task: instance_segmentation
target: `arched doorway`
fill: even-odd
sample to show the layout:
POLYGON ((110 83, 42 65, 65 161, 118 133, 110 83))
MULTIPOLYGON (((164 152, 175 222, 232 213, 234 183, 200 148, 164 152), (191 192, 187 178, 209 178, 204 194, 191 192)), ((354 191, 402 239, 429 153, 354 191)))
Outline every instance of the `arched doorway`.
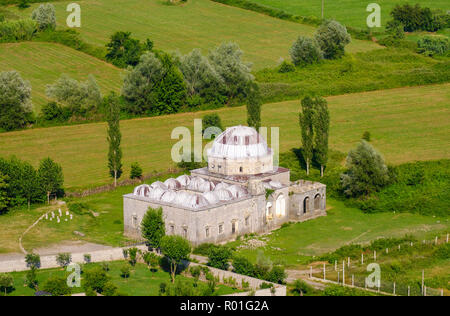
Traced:
POLYGON ((303 213, 306 214, 309 210, 309 197, 306 197, 303 202, 303 213))
POLYGON ((272 220, 273 216, 272 207, 272 203, 270 202, 269 201, 266 205, 266 219, 268 220, 272 220))
POLYGON ((317 194, 314 198, 314 209, 316 210, 320 209, 321 199, 321 198, 320 194, 317 194))
POLYGON ((286 213, 286 202, 285 198, 283 194, 280 194, 277 199, 276 202, 276 216, 279 217, 284 217, 286 213))

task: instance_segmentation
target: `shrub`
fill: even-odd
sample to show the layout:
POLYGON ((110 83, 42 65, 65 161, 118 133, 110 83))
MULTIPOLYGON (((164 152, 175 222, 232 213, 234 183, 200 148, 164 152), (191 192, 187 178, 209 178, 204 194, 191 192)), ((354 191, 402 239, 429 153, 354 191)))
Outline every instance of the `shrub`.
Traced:
POLYGON ((367 131, 363 133, 362 139, 368 142, 370 142, 371 138, 371 136, 370 132, 367 131))
POLYGON ((122 265, 120 269, 121 273, 121 277, 126 279, 129 278, 131 269, 130 265, 126 264, 122 265))
POLYGON ((199 255, 205 256, 209 256, 211 249, 215 248, 216 246, 215 244, 211 243, 204 243, 202 244, 201 244, 197 247, 194 249, 193 253, 199 255))
POLYGON ((49 29, 52 30, 56 28, 56 16, 54 4, 46 3, 42 4, 32 12, 32 19, 36 21, 38 25, 39 30, 45 30, 49 29))
POLYGON ((207 265, 213 267, 224 270, 228 270, 229 264, 228 262, 231 257, 232 253, 230 249, 228 247, 222 246, 217 246, 213 248, 212 248, 209 253, 208 258, 209 259, 207 265))
POLYGON ((318 62, 323 59, 323 54, 316 39, 308 38, 303 36, 299 36, 297 40, 294 43, 290 50, 290 55, 295 66, 313 64, 318 62))
POLYGON ((287 275, 285 272, 284 268, 281 266, 274 266, 267 274, 264 279, 273 283, 283 284, 285 279, 286 279, 287 275))
POLYGON ((49 293, 53 296, 61 296, 70 295, 72 291, 70 287, 67 284, 66 278, 62 277, 54 276, 50 276, 43 285, 42 290, 49 293))
POLYGON ((137 262, 137 258, 139 250, 135 247, 131 248, 129 248, 128 251, 129 263, 133 266, 135 266, 137 262))
POLYGON ((381 155, 368 143, 366 141, 362 140, 356 149, 350 151, 347 157, 346 163, 348 170, 341 175, 342 189, 347 196, 357 196, 366 195, 379 190, 388 184, 389 180, 388 170, 381 155))
POLYGON ((91 288, 97 292, 101 294, 104 290, 105 286, 108 282, 110 278, 102 268, 99 267, 86 271, 83 276, 84 286, 86 288, 91 288))
POLYGON ((425 55, 429 56, 442 55, 448 55, 450 48, 450 41, 448 38, 439 36, 425 36, 420 38, 418 42, 418 52, 425 55))
POLYGON ((30 0, 20 0, 17 6, 18 6, 18 8, 22 9, 26 9, 26 8, 30 7, 30 3, 29 5, 30 0))
POLYGON ((131 165, 130 179, 141 179, 143 175, 143 171, 138 162, 136 162, 131 165))
POLYGON ((38 286, 38 282, 36 272, 36 268, 32 268, 26 272, 25 284, 29 287, 35 290, 37 290, 38 286))
POLYGON ((56 262, 57 262, 59 266, 64 267, 68 266, 71 262, 72 261, 72 257, 70 253, 59 253, 56 258, 56 262))
POLYGON ((279 67, 278 72, 281 73, 285 73, 294 72, 295 70, 295 66, 292 64, 286 61, 283 61, 279 67))
POLYGON ((12 20, 2 21, 0 18, 0 42, 4 42, 29 41, 33 39, 37 30, 37 23, 30 19, 12 20))
POLYGON ((345 46, 350 43, 351 37, 348 33, 346 27, 342 25, 336 21, 326 21, 319 27, 315 35, 315 38, 318 43, 320 48, 323 52, 324 58, 329 59, 335 59, 339 58, 343 56, 345 52, 345 46))
POLYGON ((404 39, 405 37, 404 29, 404 25, 400 22, 397 20, 390 20, 392 21, 388 21, 386 27, 386 33, 387 33, 395 39, 404 39))
POLYGON ((429 8, 422 8, 418 3, 414 6, 408 4, 403 5, 398 5, 392 10, 391 14, 394 20, 404 25, 404 31, 409 32, 420 30, 434 32, 442 28, 446 28, 448 24, 447 20, 448 18, 448 14, 433 14, 429 8))
POLYGON ((118 291, 118 287, 111 282, 108 282, 104 285, 102 294, 105 296, 118 296, 120 295, 118 291))
POLYGON ((64 122, 68 120, 72 114, 71 114, 70 110, 66 110, 68 109, 60 106, 55 102, 50 102, 46 104, 41 108, 41 118, 45 121, 49 121, 64 122))
POLYGON ((241 256, 233 258, 233 272, 244 275, 250 276, 254 276, 255 273, 253 264, 246 258, 241 256))
POLYGON ((84 254, 84 262, 87 264, 91 263, 92 257, 90 254, 84 254))

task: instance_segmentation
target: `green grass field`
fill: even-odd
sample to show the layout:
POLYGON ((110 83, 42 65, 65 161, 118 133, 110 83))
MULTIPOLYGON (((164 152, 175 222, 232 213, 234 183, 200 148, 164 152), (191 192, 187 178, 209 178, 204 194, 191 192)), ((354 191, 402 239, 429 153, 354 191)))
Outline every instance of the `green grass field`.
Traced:
MULTIPOLYGON (((305 264, 311 257, 330 252, 344 245, 354 243, 366 243, 379 238, 402 237, 406 234, 414 235, 418 238, 425 238, 432 239, 436 233, 448 230, 450 226, 447 218, 441 218, 405 213, 398 214, 392 213, 364 214, 358 209, 346 207, 343 202, 332 199, 327 199, 327 216, 301 223, 292 224, 288 227, 277 230, 266 236, 253 238, 265 240, 266 247, 254 249, 242 248, 237 251, 255 262, 260 254, 264 254, 273 262, 293 267, 305 264)), ((238 241, 228 244, 234 247, 245 245, 245 241, 238 241)))
MULTIPOLYGON (((330 147, 345 152, 355 146, 366 130, 372 134, 372 144, 383 153, 389 163, 399 163, 417 160, 430 160, 450 157, 449 146, 450 118, 450 84, 436 85, 376 91, 332 97, 328 98, 332 121, 331 124, 330 147)), ((62 165, 65 176, 65 186, 70 190, 109 183, 107 167, 106 123, 95 123, 79 125, 26 130, 0 134, 0 156, 5 157, 15 155, 37 166, 41 159, 50 156, 62 165)), ((128 176, 131 163, 136 161, 140 163, 146 173, 165 170, 175 165, 170 158, 171 147, 179 140, 172 140, 170 136, 172 129, 178 126, 193 127, 193 120, 213 111, 209 111, 121 121, 123 143, 124 177, 128 176)), ((262 125, 280 127, 280 151, 284 152, 300 145, 300 129, 296 118, 301 104, 298 100, 264 105, 262 111, 262 125)), ((246 123, 246 107, 222 108, 214 112, 220 115, 225 126, 246 123)))
POLYGON ((67 47, 58 44, 48 43, 28 42, 24 43, 0 44, 0 71, 4 71, 17 70, 25 80, 31 81, 32 89, 32 99, 36 113, 38 113, 41 106, 49 101, 45 94, 45 88, 47 84, 51 84, 59 78, 62 74, 66 74, 75 79, 85 81, 90 73, 94 75, 103 93, 107 93, 111 91, 119 92, 122 83, 121 76, 121 70, 107 63, 67 47))
MULTIPOLYGON (((333 1, 325 0, 325 4, 324 17, 328 19, 334 19, 346 25, 363 29, 367 29, 366 19, 369 14, 366 10, 368 4, 373 2, 365 2, 358 0, 349 0, 333 1)), ((322 1, 318 0, 249 0, 252 2, 273 8, 282 10, 295 15, 306 16, 312 16, 321 18, 321 13, 322 1)), ((391 18, 390 13, 396 4, 404 4, 408 3, 413 5, 418 3, 423 7, 428 7, 432 9, 442 9, 445 13, 449 8, 449 3, 444 0, 380 0, 375 2, 381 6, 381 23, 383 28, 391 18)))
MULTIPOLYGON (((122 278, 120 269, 125 263, 125 261, 116 261, 108 263, 110 269, 107 273, 112 283, 118 287, 118 291, 129 296, 158 296, 159 290, 159 285, 164 282, 169 285, 170 281, 169 273, 163 271, 159 268, 157 272, 150 272, 149 268, 144 264, 138 263, 131 271, 129 279, 122 278)), ((11 274, 14 279, 14 290, 7 295, 10 296, 33 296, 36 291, 24 285, 26 278, 26 272, 16 272, 11 274)), ((70 274, 63 269, 48 269, 37 271, 37 279, 41 287, 48 278, 57 276, 60 277, 66 277, 70 274)), ((224 285, 220 284, 216 287, 216 295, 227 295, 238 291, 224 285)), ((178 274, 177 279, 185 280, 193 284, 194 279, 178 274)), ((84 292, 83 285, 83 275, 81 281, 81 288, 74 288, 72 293, 80 293, 84 292)), ((94 263, 85 266, 85 269, 92 269, 101 265, 94 263)), ((198 286, 203 289, 207 287, 205 282, 199 282, 198 286)))
MULTIPOLYGON (((108 42, 111 35, 117 31, 131 31, 135 37, 143 40, 149 38, 153 40, 156 48, 166 50, 179 50, 185 54, 194 48, 201 48, 205 52, 225 41, 233 41, 238 43, 245 53, 245 59, 253 62, 256 69, 276 65, 281 58, 287 58, 290 46, 299 35, 310 35, 314 33, 314 27, 279 20, 249 11, 223 5, 207 0, 190 0, 182 5, 172 6, 161 0, 84 0, 76 2, 81 6, 82 24, 79 30, 86 41, 90 43, 103 46, 108 42)), ((68 14, 65 9, 70 2, 55 2, 58 24, 65 27, 68 14)), ((351 52, 364 51, 379 47, 375 44, 367 41, 355 41, 347 48, 351 52)), ((29 16, 37 4, 33 4, 31 8, 19 11, 15 6, 10 9, 15 13, 24 16, 29 16)))

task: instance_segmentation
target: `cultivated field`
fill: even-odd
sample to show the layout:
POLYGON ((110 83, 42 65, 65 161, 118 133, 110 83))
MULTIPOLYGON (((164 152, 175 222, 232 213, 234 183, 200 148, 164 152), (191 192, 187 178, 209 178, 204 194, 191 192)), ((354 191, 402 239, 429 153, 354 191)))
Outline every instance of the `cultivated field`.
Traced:
MULTIPOLYGON (((429 160, 443 158, 450 158, 449 148, 450 144, 450 84, 436 85, 385 90, 332 97, 328 98, 332 121, 331 126, 330 144, 331 148, 346 152, 357 144, 365 130, 372 134, 372 144, 382 152, 389 163, 399 163, 417 160, 429 160)), ((109 182, 106 159, 107 155, 106 128, 105 122, 81 125, 28 130, 0 134, 0 156, 14 155, 31 162, 36 166, 42 158, 49 156, 62 164, 65 176, 65 184, 68 189, 104 184, 109 182)), ((180 126, 192 128, 194 118, 200 118, 207 112, 197 112, 122 121, 123 145, 125 176, 128 176, 131 162, 138 161, 147 173, 155 170, 160 171, 175 166, 170 157, 171 147, 179 140, 172 140, 170 136, 173 128, 180 126)), ((280 151, 286 151, 300 146, 300 130, 297 117, 300 106, 299 100, 264 105, 262 112, 262 126, 280 126, 280 151)), ((216 111, 221 117, 225 126, 246 123, 246 107, 222 108, 216 111)))
POLYGON ((25 80, 31 81, 32 89, 32 96, 35 111, 38 113, 41 106, 49 101, 45 94, 45 88, 47 84, 51 84, 61 76, 61 74, 66 74, 75 79, 85 81, 90 73, 94 75, 103 93, 107 93, 113 90, 119 92, 122 83, 121 76, 121 70, 109 64, 78 51, 72 49, 58 44, 30 42, 23 42, 25 43, 0 44, 0 71, 4 71, 17 70, 25 80))
MULTIPOLYGON (((347 25, 363 29, 367 29, 366 19, 369 14, 366 9, 370 1, 351 0, 339 1, 329 1, 325 0, 325 4, 324 17, 328 19, 335 19, 347 25)), ((279 9, 295 15, 321 17, 321 7, 322 1, 318 0, 251 0, 249 1, 277 9, 279 9)), ((382 28, 391 18, 390 13, 396 4, 403 4, 408 3, 413 5, 418 3, 423 7, 428 7, 434 9, 441 9, 444 11, 449 10, 448 1, 444 0, 381 0, 375 2, 381 6, 382 28)))
MULTIPOLYGON (((299 35, 313 35, 315 28, 308 26, 279 20, 249 11, 223 5, 207 0, 190 0, 184 5, 172 6, 161 0, 86 0, 77 2, 81 7, 82 26, 79 30, 86 41, 90 43, 103 46, 108 42, 111 35, 117 31, 131 31, 135 37, 143 40, 149 38, 154 41, 156 48, 166 50, 179 50, 184 53, 196 48, 201 48, 205 52, 225 41, 233 41, 238 43, 245 53, 245 58, 254 63, 255 69, 276 65, 281 58, 287 58, 289 54, 289 48, 299 35)), ((379 46, 371 42, 354 40, 348 47, 348 51, 353 52, 370 50, 379 46)), ((68 14, 65 9, 70 2, 54 2, 57 12, 58 25, 65 27, 68 14)), ((21 11, 15 8, 11 8, 17 15, 28 16, 38 4, 34 4, 31 8, 21 11)))

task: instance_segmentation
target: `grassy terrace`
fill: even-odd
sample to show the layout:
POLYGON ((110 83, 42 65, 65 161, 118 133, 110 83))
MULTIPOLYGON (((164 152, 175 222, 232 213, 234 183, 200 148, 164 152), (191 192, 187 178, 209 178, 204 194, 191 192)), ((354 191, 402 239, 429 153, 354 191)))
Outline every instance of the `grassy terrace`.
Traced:
POLYGON ((122 83, 121 78, 121 70, 114 66, 83 53, 58 44, 46 43, 24 42, 26 43, 0 44, 0 71, 4 71, 17 70, 25 80, 31 81, 32 89, 32 98, 35 111, 39 112, 40 107, 49 100, 45 95, 45 88, 47 84, 51 84, 59 78, 62 74, 66 74, 75 79, 85 81, 90 73, 94 75, 103 93, 107 93, 113 90, 119 92, 122 83))
MULTIPOLYGON (((389 163, 399 163, 417 160, 430 160, 450 157, 448 149, 450 142, 448 135, 450 131, 449 108, 450 93, 449 84, 385 90, 332 97, 328 98, 332 121, 331 126, 330 147, 345 152, 357 144, 365 130, 371 132, 373 145, 383 153, 389 163)), ((32 163, 36 166, 42 158, 49 156, 62 164, 65 176, 65 185, 70 190, 109 183, 106 158, 107 153, 106 128, 104 123, 27 130, 0 134, 0 156, 15 155, 32 163)), ((170 150, 177 140, 170 140, 171 130, 178 126, 193 127, 193 119, 202 117, 206 112, 197 112, 122 121, 123 144, 125 175, 129 174, 130 163, 138 161, 146 173, 156 170, 164 170, 175 165, 170 158, 170 150)), ((297 117, 301 102, 297 100, 263 105, 262 122, 263 126, 280 126, 280 151, 284 152, 300 145, 300 132, 297 117)), ((246 123, 246 107, 222 108, 216 111, 221 116, 225 126, 229 126, 246 123)))
MULTIPOLYGON (((367 29, 366 19, 369 14, 366 10, 367 5, 371 2, 365 2, 358 0, 346 0, 344 1, 325 1, 325 7, 324 16, 328 19, 335 19, 349 26, 357 27, 363 29, 367 29)), ((249 0, 252 2, 288 12, 295 15, 321 17, 321 1, 313 0, 249 0)), ((448 2, 444 0, 381 0, 376 2, 381 6, 381 21, 383 28, 391 18, 390 13, 396 4, 403 4, 408 3, 414 5, 419 2, 422 7, 428 7, 434 9, 441 9, 445 12, 448 8, 448 2)))
MULTIPOLYGON (((81 6, 82 14, 82 26, 79 30, 86 41, 92 44, 103 46, 108 42, 111 35, 117 31, 131 31, 135 37, 142 39, 150 38, 155 42, 155 48, 166 50, 179 50, 184 53, 196 48, 200 48, 206 51, 225 41, 233 41, 238 43, 244 51, 246 59, 253 62, 256 69, 276 65, 280 58, 288 58, 289 49, 295 39, 300 35, 310 35, 314 33, 315 29, 309 26, 283 21, 248 11, 226 6, 207 0, 191 0, 182 5, 172 6, 160 0, 129 0, 125 1, 117 0, 83 0, 76 2, 81 6)), ((379 46, 368 41, 354 41, 348 48, 349 52, 367 51, 379 46)), ((70 2, 59 1, 54 3, 57 10, 58 25, 65 26, 67 16, 66 7, 70 2)), ((25 10, 11 9, 16 15, 29 16, 37 4, 33 4, 31 8, 25 10)))
MULTIPOLYGON (((160 283, 170 284, 170 274, 159 269, 155 272, 150 272, 148 267, 144 264, 138 263, 131 271, 130 277, 127 279, 122 278, 120 268, 126 261, 109 262, 109 269, 108 274, 112 283, 116 285, 121 293, 131 296, 158 296, 160 283)), ((26 277, 26 272, 18 272, 10 274, 13 276, 15 289, 7 295, 14 296, 30 296, 34 295, 34 290, 23 285, 26 277)), ((65 277, 69 274, 63 269, 49 269, 45 270, 38 270, 37 274, 37 278, 40 285, 44 284, 47 279, 52 276, 61 276, 65 277)), ((227 295, 238 291, 224 285, 217 285, 215 295, 227 295)), ((84 292, 84 288, 74 288, 72 293, 79 293, 84 292)), ((176 276, 183 280, 187 280, 193 283, 193 279, 180 275, 176 276)), ((100 265, 94 263, 84 266, 89 269, 100 265)), ((201 288, 206 288, 206 283, 199 282, 198 286, 201 288)), ((80 283, 83 285, 83 278, 80 283)))

